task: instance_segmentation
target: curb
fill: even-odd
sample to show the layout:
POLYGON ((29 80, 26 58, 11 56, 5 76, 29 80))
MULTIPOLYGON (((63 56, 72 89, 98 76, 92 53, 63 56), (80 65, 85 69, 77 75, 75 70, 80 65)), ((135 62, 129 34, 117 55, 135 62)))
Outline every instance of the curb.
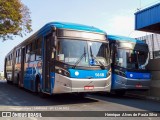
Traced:
POLYGON ((153 100, 160 102, 160 98, 159 97, 147 96, 146 95, 146 99, 153 100))

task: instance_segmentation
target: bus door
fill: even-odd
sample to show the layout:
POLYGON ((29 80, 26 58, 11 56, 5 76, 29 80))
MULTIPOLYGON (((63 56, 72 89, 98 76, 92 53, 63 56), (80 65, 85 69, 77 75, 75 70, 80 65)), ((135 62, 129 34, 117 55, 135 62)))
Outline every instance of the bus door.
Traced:
POLYGON ((49 35, 45 37, 44 44, 45 42, 44 48, 45 52, 44 53, 44 67, 43 65, 44 71, 44 77, 43 78, 44 82, 43 80, 45 91, 46 92, 50 92, 51 88, 51 81, 50 79, 51 75, 50 77, 51 67, 50 69, 51 65, 51 60, 52 46, 52 39, 51 35, 49 35))
POLYGON ((19 86, 23 87, 24 76, 24 72, 25 60, 25 47, 22 47, 21 52, 21 69, 20 76, 18 81, 19 83, 18 82, 19 86))
POLYGON ((7 64, 7 58, 5 58, 5 62, 4 69, 4 76, 7 80, 7 68, 6 70, 7 64))

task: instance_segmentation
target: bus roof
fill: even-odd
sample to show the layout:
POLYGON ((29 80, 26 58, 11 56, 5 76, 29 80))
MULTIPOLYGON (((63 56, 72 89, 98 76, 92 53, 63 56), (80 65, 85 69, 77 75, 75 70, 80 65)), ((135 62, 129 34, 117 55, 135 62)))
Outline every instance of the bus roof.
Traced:
POLYGON ((51 22, 45 25, 45 26, 40 29, 40 32, 48 28, 48 27, 52 27, 53 26, 60 29, 66 29, 77 30, 84 31, 93 32, 105 34, 106 32, 95 27, 91 26, 84 25, 80 24, 73 23, 61 22, 51 22))
POLYGON ((124 36, 114 35, 109 35, 107 36, 109 40, 113 40, 124 41, 130 42, 137 43, 145 44, 145 42, 140 40, 137 40, 137 39, 124 36))
POLYGON ((24 41, 21 43, 27 42, 25 41, 30 40, 35 37, 40 36, 46 35, 46 33, 47 33, 52 29, 50 28, 55 27, 59 29, 64 29, 75 30, 84 31, 98 33, 102 34, 106 34, 106 32, 95 27, 91 26, 84 25, 80 24, 73 23, 61 22, 51 22, 45 25, 39 30, 24 41))
POLYGON ((84 25, 80 24, 73 23, 63 22, 52 22, 48 23, 45 25, 40 29, 28 38, 27 39, 23 41, 19 44, 13 48, 7 55, 11 53, 10 52, 11 52, 16 48, 19 46, 22 46, 20 45, 24 44, 30 40, 31 40, 37 37, 38 36, 44 35, 51 30, 52 27, 55 27, 61 29, 65 29, 76 30, 90 32, 98 33, 102 34, 106 34, 106 32, 102 30, 101 30, 98 28, 91 26, 84 25))

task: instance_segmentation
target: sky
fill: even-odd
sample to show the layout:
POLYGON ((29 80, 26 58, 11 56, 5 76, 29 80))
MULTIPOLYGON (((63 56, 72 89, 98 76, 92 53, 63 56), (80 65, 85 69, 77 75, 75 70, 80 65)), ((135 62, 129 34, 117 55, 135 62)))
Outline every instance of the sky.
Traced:
POLYGON ((23 4, 25 4, 29 9, 31 13, 32 25, 32 27, 33 31, 25 36, 24 37, 20 37, 18 36, 14 37, 14 40, 9 40, 2 42, 2 40, 0 37, 0 71, 3 71, 4 67, 4 58, 7 53, 15 46, 30 36, 46 24, 46 23, 54 21, 67 22, 78 23, 97 27, 105 31, 109 34, 121 35, 129 37, 138 37, 143 36, 149 34, 149 33, 137 31, 134 30, 134 25, 135 25, 134 21, 135 17, 134 14, 137 10, 137 9, 152 5, 153 4, 160 0, 21 0, 23 4))

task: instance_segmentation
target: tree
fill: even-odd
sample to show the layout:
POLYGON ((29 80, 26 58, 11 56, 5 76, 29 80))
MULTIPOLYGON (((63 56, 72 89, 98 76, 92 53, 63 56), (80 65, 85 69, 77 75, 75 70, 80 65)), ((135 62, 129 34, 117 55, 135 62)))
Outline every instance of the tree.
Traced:
POLYGON ((20 0, 0 0, 0 38, 3 38, 3 40, 12 39, 14 35, 18 35, 22 36, 32 31, 31 26, 31 20, 30 13, 28 7, 23 4, 22 3, 20 0))

